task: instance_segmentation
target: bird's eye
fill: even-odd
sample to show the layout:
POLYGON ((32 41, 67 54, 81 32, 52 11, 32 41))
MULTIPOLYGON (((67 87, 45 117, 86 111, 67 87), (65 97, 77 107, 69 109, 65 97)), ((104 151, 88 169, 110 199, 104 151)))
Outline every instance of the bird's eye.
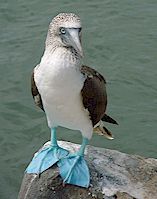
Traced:
POLYGON ((63 28, 60 28, 60 32, 61 34, 65 34, 66 32, 65 28, 61 27, 63 28))
POLYGON ((81 32, 82 28, 79 28, 79 34, 81 32))

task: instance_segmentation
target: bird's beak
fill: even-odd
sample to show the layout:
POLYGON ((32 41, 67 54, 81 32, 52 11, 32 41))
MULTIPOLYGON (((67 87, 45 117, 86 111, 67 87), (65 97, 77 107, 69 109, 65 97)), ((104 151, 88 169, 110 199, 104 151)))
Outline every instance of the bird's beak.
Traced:
POLYGON ((79 28, 69 28, 67 29, 68 33, 68 37, 67 40, 68 44, 74 48, 81 57, 83 57, 83 52, 81 43, 79 33, 79 28))

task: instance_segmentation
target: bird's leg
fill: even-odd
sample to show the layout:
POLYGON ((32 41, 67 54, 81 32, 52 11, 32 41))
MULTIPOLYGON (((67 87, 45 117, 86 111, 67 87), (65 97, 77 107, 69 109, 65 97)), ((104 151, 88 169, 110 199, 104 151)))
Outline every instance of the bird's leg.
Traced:
POLYGON ((56 135, 56 128, 52 128, 51 131, 51 146, 54 147, 58 147, 56 135))
POLYGON ((84 158, 84 154, 85 148, 89 141, 88 139, 83 137, 82 145, 81 146, 79 150, 79 151, 64 158, 60 160, 57 164, 59 166, 60 174, 63 179, 64 184, 65 183, 72 184, 83 187, 88 187, 89 185, 90 179, 89 170, 86 162, 84 158))
POLYGON ((89 140, 88 139, 83 137, 82 143, 80 148, 78 152, 76 154, 80 156, 84 156, 84 153, 86 146, 89 142, 89 140))
POLYGON ((39 174, 41 173, 53 165, 57 162, 62 158, 67 156, 69 153, 68 151, 58 146, 56 136, 56 128, 52 128, 51 131, 51 139, 50 144, 44 147, 38 152, 37 152, 28 166, 26 170, 27 173, 34 173, 39 174))

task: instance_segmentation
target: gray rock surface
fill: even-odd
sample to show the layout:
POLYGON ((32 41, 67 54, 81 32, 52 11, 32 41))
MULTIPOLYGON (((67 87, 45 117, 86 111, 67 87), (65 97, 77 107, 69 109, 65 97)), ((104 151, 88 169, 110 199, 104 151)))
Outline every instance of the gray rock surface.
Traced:
MULTIPOLYGON (((19 194, 18 199, 117 199, 157 199, 157 159, 146 158, 134 155, 130 155, 119 152, 118 151, 99 148, 88 146, 85 155, 85 159, 87 160, 90 171, 91 179, 91 183, 88 189, 75 186, 71 185, 63 185, 62 180, 59 175, 58 169, 55 165, 43 173, 39 176, 34 174, 25 174, 23 180, 19 194)), ((75 152, 80 146, 69 142, 59 141, 59 145, 71 151, 71 152, 75 152)), ((50 143, 48 142, 46 145, 50 143)))

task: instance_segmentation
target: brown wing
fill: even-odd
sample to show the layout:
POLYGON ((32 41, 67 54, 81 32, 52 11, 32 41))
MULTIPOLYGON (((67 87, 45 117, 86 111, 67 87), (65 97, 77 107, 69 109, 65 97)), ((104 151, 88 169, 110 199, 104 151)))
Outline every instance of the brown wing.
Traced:
POLYGON ((107 100, 106 85, 105 87, 106 82, 103 76, 100 74, 95 70, 87 66, 85 66, 83 65, 80 70, 81 70, 82 74, 86 76, 86 81, 85 79, 84 85, 81 91, 81 92, 83 99, 83 104, 86 109, 88 109, 94 127, 102 118, 105 114, 107 104, 107 100))
POLYGON ((43 105, 42 102, 41 96, 36 85, 34 78, 34 71, 33 71, 31 79, 31 89, 32 95, 34 99, 36 105, 42 109, 44 111, 43 105))

